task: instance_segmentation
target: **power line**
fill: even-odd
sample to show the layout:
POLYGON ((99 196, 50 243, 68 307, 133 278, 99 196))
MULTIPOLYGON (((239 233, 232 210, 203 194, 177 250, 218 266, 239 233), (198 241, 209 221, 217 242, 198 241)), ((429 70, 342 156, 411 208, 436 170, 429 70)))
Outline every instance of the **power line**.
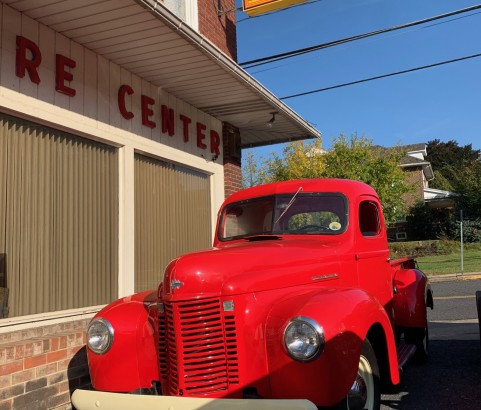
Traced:
POLYGON ((296 50, 265 57, 239 63, 239 65, 247 69, 293 57, 311 52, 362 39, 385 33, 419 25, 460 14, 476 10, 481 8, 481 4, 472 6, 451 12, 428 18, 384 29, 374 31, 329 42, 296 50))
POLYGON ((329 90, 340 88, 348 86, 367 82, 380 79, 413 72, 435 67, 448 64, 466 60, 474 58, 481 57, 481 53, 468 56, 457 58, 419 67, 404 70, 391 73, 368 78, 354 81, 318 89, 295 94, 279 98, 280 100, 284 100, 307 95, 329 90))
MULTIPOLYGON (((477 12, 470 14, 466 16, 460 16, 444 21, 436 22, 432 24, 424 26, 423 28, 428 28, 437 26, 449 23, 454 21, 463 19, 469 17, 471 17, 477 14, 481 14, 481 11, 477 11, 477 12)), ((269 68, 265 68, 260 70, 253 71, 252 74, 256 74, 276 69, 289 64, 288 62, 287 62, 282 65, 277 65, 269 68)))

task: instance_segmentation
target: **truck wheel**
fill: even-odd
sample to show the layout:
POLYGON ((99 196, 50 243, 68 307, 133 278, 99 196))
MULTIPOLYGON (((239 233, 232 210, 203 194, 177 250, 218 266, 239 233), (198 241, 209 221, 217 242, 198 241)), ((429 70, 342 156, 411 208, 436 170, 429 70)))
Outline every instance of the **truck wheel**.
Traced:
POLYGON ((347 396, 343 402, 342 408, 348 410, 379 410, 381 398, 380 389, 380 379, 378 362, 374 351, 368 339, 366 339, 363 344, 356 378, 347 396))
POLYGON ((427 324, 425 328, 406 328, 404 332, 405 334, 405 342, 409 344, 414 344, 416 347, 416 351, 413 357, 413 360, 418 363, 424 363, 428 358, 429 336, 428 327, 427 324))

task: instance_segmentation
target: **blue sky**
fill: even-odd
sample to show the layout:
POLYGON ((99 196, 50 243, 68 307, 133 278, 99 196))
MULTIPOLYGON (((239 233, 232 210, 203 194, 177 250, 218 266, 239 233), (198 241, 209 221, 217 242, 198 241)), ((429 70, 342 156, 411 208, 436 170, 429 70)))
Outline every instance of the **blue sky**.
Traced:
MULTIPOLYGON (((286 104, 317 128, 323 134, 323 148, 329 149, 333 139, 341 133, 369 137, 376 145, 389 146, 427 142, 436 139, 443 141, 456 140, 461 147, 471 143, 474 149, 481 149, 481 57, 443 66, 286 100, 286 104)), ((481 9, 472 12, 334 47, 246 70, 278 97, 326 87, 481 53, 481 9)), ((323 0, 249 19, 242 11, 237 13, 238 62, 242 62, 412 22, 476 5, 474 1, 454 0, 323 0)), ((281 152, 282 144, 252 150, 258 155, 265 156, 274 151, 281 152)))

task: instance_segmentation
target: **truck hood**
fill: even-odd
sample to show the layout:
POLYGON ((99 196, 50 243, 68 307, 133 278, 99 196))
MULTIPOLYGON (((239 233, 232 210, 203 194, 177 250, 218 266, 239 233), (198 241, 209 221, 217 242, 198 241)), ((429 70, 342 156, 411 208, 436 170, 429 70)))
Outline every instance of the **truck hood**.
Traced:
POLYGON ((189 298, 197 298, 214 297, 270 290, 339 279, 339 262, 338 253, 340 246, 339 241, 324 241, 318 237, 314 239, 275 239, 263 241, 239 243, 188 254, 180 257, 171 262, 166 271, 163 282, 163 298, 168 299, 182 300, 189 298))

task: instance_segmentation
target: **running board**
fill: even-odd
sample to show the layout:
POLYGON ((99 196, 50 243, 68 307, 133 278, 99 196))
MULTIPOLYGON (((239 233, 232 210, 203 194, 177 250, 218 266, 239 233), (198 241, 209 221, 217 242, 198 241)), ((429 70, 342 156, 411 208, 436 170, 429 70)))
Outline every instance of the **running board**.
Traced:
POLYGON ((400 372, 402 372, 404 367, 408 361, 412 358, 416 351, 416 346, 412 344, 407 344, 401 341, 397 346, 397 350, 398 364, 400 372))

